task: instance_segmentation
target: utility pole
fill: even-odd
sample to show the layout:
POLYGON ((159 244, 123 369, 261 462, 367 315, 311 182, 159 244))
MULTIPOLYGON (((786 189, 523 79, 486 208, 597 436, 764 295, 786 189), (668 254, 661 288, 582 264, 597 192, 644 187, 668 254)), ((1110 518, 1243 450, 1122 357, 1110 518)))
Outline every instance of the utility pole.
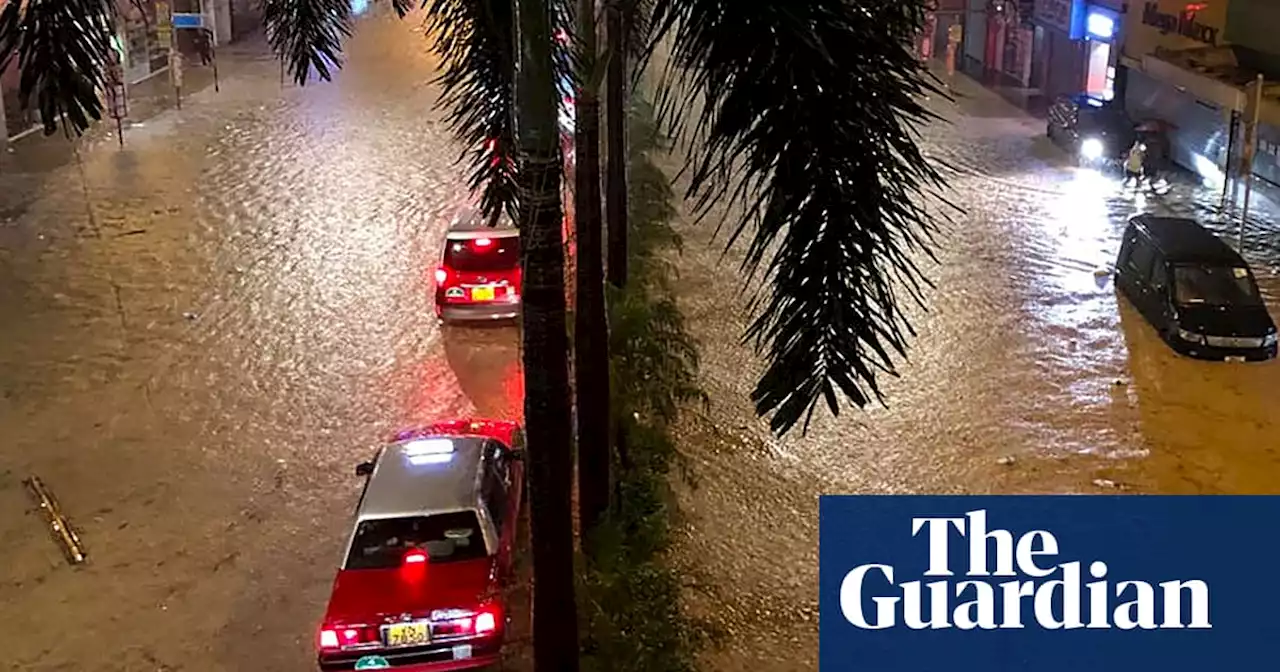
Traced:
POLYGON ((116 50, 112 48, 106 75, 106 96, 110 115, 116 122, 119 146, 124 147, 123 128, 123 120, 127 115, 127 101, 121 57, 116 50))
POLYGON ((1253 180, 1253 163, 1258 137, 1258 129, 1262 104, 1262 96, 1265 85, 1265 77, 1259 73, 1255 81, 1250 114, 1250 120, 1246 128, 1242 159, 1242 165, 1245 181, 1245 190, 1240 222, 1238 241, 1238 250, 1243 252, 1245 226, 1249 210, 1253 180))

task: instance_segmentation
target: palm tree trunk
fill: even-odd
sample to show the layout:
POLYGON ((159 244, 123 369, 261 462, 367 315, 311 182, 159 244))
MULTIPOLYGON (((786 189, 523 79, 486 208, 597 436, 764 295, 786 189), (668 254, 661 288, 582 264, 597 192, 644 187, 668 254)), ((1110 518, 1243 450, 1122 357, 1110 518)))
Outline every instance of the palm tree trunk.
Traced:
POLYGON ((606 216, 608 229, 608 252, 607 263, 608 283, 619 288, 625 286, 627 278, 627 234, 628 230, 626 165, 627 159, 626 127, 627 121, 627 51, 628 47, 626 9, 620 5, 625 0, 613 0, 608 3, 606 11, 606 39, 610 52, 606 83, 606 122, 607 152, 606 216))
POLYGON ((597 47, 595 15, 595 0, 578 0, 577 32, 580 82, 576 98, 575 179, 574 216, 576 227, 574 339, 578 472, 579 517, 584 548, 590 549, 590 533, 608 509, 610 493, 608 339, 603 288, 604 281, 598 84, 594 76, 597 47))
POLYGON ((534 592, 533 612, 534 666, 537 672, 577 672, 579 665, 571 501, 572 475, 570 396, 564 282, 561 187, 563 168, 559 136, 550 14, 546 0, 516 0, 519 61, 516 77, 519 207, 522 244, 523 304, 522 325, 525 390, 525 417, 528 448, 534 592))

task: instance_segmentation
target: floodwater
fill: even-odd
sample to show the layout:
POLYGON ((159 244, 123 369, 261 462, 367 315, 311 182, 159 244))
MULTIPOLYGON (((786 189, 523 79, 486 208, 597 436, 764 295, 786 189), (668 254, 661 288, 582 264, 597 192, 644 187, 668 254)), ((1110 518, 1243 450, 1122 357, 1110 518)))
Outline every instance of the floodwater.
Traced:
MULTIPOLYGON (((1114 261, 1127 218, 1140 212, 1197 217, 1215 217, 1222 191, 1179 177, 1165 196, 1122 189, 1118 180, 1079 168, 1044 137, 1044 124, 966 79, 957 80, 955 103, 935 99, 930 106, 949 120, 922 129, 925 152, 945 164, 953 202, 963 208, 938 241, 939 264, 923 266, 936 285, 926 311, 910 310, 917 332, 898 379, 884 380, 888 408, 847 409, 836 419, 820 411, 808 435, 772 439, 745 401, 762 367, 745 367, 740 336, 745 325, 741 284, 729 274, 743 257, 737 249, 718 262, 723 246, 711 240, 711 227, 687 230, 682 303, 703 345, 705 384, 715 404, 709 414, 690 423, 697 489, 684 489, 682 500, 690 517, 678 554, 696 575, 695 607, 730 633, 725 650, 707 656, 710 670, 788 670, 817 668, 817 501, 820 494, 967 494, 1094 493, 1243 494, 1280 492, 1280 410, 1272 396, 1280 386, 1280 363, 1232 364, 1194 361, 1174 355, 1115 289, 1106 271, 1114 261)), ((1279 259, 1273 208, 1250 219, 1245 246, 1273 315, 1280 314, 1279 259)), ((1214 224, 1235 243, 1235 224, 1214 224)))
POLYGON ((281 86, 278 65, 253 43, 221 49, 221 92, 207 90, 127 131, 123 150, 112 137, 96 136, 81 147, 89 211, 78 166, 58 144, 19 144, 0 169, 0 400, 0 622, 0 651, 16 670, 314 670, 314 638, 361 484, 351 471, 384 437, 404 425, 473 414, 498 417, 518 416, 522 395, 516 332, 512 329, 438 329, 429 294, 447 219, 466 196, 453 142, 434 105, 439 91, 429 83, 436 69, 416 20, 365 20, 350 46, 350 67, 335 83, 281 86), (43 478, 81 533, 91 559, 83 568, 67 568, 19 483, 32 472, 43 478))
MULTIPOLYGON (((82 145, 83 174, 65 151, 23 147, 0 160, 0 343, 0 622, 0 649, 17 670, 312 670, 312 641, 360 486, 350 470, 386 434, 403 425, 459 415, 518 416, 521 393, 516 336, 511 329, 438 329, 427 294, 445 218, 464 198, 462 175, 430 81, 435 69, 416 24, 383 17, 363 20, 349 49, 350 65, 333 85, 281 86, 277 64, 250 45, 222 50, 223 90, 196 93, 183 106, 128 129, 123 151, 101 134, 82 145), (19 485, 31 472, 42 476, 81 531, 91 559, 81 568, 67 568, 19 485)), ((900 379, 886 383, 890 406, 819 419, 808 437, 773 441, 745 403, 759 367, 744 367, 740 281, 703 230, 690 229, 683 278, 684 305, 704 347, 706 385, 715 402, 706 416, 694 416, 685 445, 701 481, 683 497, 689 517, 676 559, 690 565, 696 607, 728 628, 728 646, 706 660, 713 669, 791 670, 816 668, 817 496, 822 493, 949 492, 1270 492, 1277 470, 1276 413, 1265 395, 1279 383, 1276 365, 1203 364, 1173 357, 1095 271, 1111 262, 1124 217, 1140 209, 1197 214, 1217 200, 1212 192, 1187 186, 1144 203, 1073 167, 1043 141, 1039 124, 974 87, 958 106, 936 102, 954 122, 925 131, 929 153, 952 163, 953 197, 968 210, 940 241, 941 263, 928 269, 938 284, 900 379)), ((1270 299, 1280 292, 1266 253, 1252 251, 1270 299)))

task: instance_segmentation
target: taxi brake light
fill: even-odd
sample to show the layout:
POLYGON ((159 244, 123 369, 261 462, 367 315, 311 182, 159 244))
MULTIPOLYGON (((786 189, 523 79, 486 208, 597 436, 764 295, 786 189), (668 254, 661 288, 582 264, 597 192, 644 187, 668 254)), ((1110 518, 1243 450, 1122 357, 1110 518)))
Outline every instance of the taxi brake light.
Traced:
POLYGON ((442 268, 438 268, 435 272, 435 279, 437 283, 442 285, 446 283, 448 279, 448 273, 446 269, 442 268))
POLYGON ((418 550, 411 550, 404 555, 403 560, 404 564, 422 564, 427 562, 427 554, 418 550))
POLYGON ((343 633, 343 638, 346 642, 351 643, 357 641, 359 637, 360 633, 357 629, 346 629, 343 633))
POLYGON ((474 622, 474 630, 476 634, 486 634, 496 631, 496 618, 495 614, 489 611, 485 611, 476 615, 474 622))
POLYGON ((340 644, 339 643, 337 632, 333 630, 323 630, 320 634, 320 647, 326 649, 339 648, 340 644))
POLYGON ((473 241, 476 247, 488 247, 492 245, 493 241, 488 238, 478 238, 473 241))

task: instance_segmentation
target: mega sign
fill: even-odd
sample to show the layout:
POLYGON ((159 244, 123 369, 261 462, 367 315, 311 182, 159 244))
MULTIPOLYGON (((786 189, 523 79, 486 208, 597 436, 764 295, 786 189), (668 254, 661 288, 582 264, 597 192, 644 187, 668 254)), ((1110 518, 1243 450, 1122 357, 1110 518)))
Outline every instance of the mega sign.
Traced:
POLYGON ((1221 29, 1196 21, 1197 11, 1190 9, 1186 10, 1179 14, 1173 14, 1162 12, 1158 2, 1149 1, 1145 4, 1142 16, 1142 24, 1158 29, 1164 33, 1172 33, 1181 35, 1195 41, 1210 45, 1217 45, 1221 29))
POLYGON ((1251 669, 1272 656, 1273 606, 1280 597, 1280 584, 1271 579, 1280 548, 1275 520, 1280 519, 1280 497, 1150 497, 1128 496, 1058 497, 869 497, 822 497, 820 529, 820 661, 823 672, 874 670, 878 672, 941 670, 1032 670, 1039 672, 1131 672, 1140 668, 1168 672, 1251 669))

